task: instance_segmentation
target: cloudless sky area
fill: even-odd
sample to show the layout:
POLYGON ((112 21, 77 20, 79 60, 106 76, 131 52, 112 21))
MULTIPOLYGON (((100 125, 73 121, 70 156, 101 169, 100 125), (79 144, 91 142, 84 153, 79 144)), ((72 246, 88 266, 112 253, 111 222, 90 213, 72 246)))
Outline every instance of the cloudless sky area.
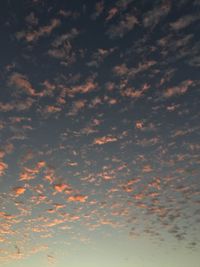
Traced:
POLYGON ((5 267, 189 267, 200 267, 200 84, 200 0, 108 0, 0 0, 0 170, 0 266, 5 267))

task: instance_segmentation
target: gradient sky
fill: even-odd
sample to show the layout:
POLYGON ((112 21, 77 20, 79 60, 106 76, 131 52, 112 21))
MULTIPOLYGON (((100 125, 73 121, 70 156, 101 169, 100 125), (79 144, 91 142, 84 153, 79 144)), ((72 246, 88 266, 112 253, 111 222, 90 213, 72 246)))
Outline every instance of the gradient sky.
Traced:
POLYGON ((0 59, 0 255, 0 265, 7 267, 67 267, 200 267, 200 124, 200 37, 200 0, 129 0, 101 1, 59 0, 2 0, 0 4, 0 59))

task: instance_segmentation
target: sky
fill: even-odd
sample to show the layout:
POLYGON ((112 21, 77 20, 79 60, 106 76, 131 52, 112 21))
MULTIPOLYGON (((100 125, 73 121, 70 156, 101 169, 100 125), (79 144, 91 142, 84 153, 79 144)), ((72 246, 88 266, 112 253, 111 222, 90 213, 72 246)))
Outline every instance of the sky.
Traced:
POLYGON ((200 267, 200 115, 200 80, 199 76, 200 58, 200 0, 114 0, 86 0, 2 0, 0 4, 0 142, 0 265, 4 267, 67 267, 200 267))

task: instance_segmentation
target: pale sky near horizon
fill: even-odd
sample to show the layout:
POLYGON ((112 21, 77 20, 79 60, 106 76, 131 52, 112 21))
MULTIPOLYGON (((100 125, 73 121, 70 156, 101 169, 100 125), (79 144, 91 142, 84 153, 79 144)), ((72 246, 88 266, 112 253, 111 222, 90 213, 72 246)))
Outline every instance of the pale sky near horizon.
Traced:
POLYGON ((200 60, 200 0, 179 0, 108 0, 89 1, 13 0, 3 0, 0 4, 0 148, 0 266, 9 267, 200 267, 200 124, 200 80, 199 76, 200 60))

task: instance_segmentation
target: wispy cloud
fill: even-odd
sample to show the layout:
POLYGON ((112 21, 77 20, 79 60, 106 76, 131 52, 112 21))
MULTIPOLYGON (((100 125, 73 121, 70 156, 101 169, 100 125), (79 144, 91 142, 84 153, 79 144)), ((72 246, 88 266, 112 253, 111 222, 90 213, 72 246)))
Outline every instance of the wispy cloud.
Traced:
POLYGON ((25 31, 17 32, 16 34, 16 38, 20 40, 20 39, 24 39, 27 42, 35 42, 39 40, 42 37, 50 35, 53 30, 59 26, 60 26, 61 22, 59 19, 52 19, 49 25, 42 26, 37 29, 38 30, 32 31, 25 31))
POLYGON ((134 15, 130 14, 126 14, 120 21, 118 24, 111 25, 107 32, 110 38, 114 38, 118 37, 122 38, 124 35, 130 31, 139 23, 137 18, 134 15))
POLYGON ((93 143, 93 144, 98 145, 102 145, 107 143, 116 142, 118 139, 116 137, 112 136, 102 136, 104 137, 95 138, 95 139, 93 143))

